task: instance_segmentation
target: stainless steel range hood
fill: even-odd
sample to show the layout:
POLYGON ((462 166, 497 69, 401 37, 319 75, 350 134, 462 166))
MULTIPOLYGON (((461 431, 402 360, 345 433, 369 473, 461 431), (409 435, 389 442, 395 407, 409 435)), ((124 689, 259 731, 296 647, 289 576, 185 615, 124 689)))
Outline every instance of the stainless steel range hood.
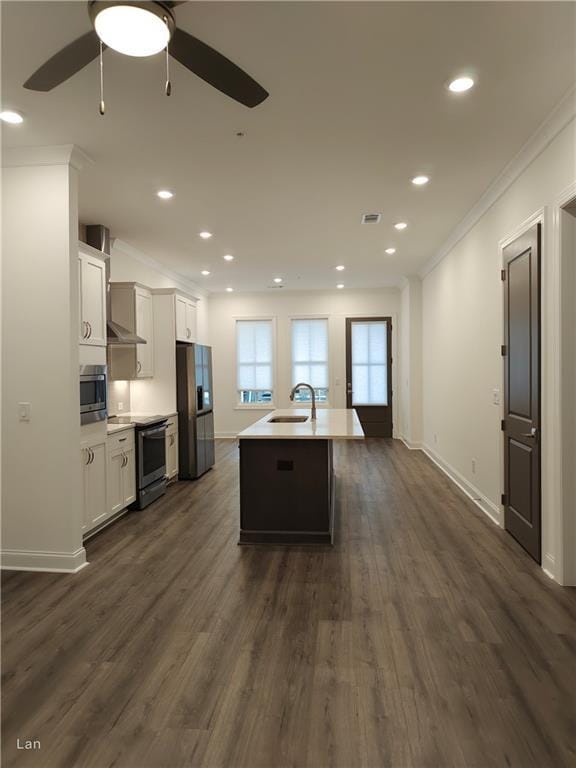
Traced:
POLYGON ((110 267, 110 230, 102 225, 88 225, 86 228, 86 243, 95 248, 104 255, 106 275, 106 301, 107 323, 107 345, 124 345, 147 344, 146 340, 115 322, 111 318, 110 267))

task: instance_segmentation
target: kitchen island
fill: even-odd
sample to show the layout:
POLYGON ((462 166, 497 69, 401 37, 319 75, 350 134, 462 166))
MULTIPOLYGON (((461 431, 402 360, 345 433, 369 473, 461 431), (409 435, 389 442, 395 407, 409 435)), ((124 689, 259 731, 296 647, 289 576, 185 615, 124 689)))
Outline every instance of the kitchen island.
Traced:
POLYGON ((364 433, 354 410, 340 409, 318 409, 316 422, 312 420, 309 409, 274 410, 238 435, 240 450, 240 543, 332 544, 333 540, 335 495, 335 482, 333 458, 333 439, 364 439, 364 433))

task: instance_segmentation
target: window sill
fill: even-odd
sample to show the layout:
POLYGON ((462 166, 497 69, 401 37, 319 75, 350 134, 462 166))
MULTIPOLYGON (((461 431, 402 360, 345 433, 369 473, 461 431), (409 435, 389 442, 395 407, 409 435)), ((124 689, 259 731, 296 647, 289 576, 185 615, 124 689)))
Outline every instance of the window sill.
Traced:
POLYGON ((234 410, 264 410, 271 411, 276 410, 276 406, 273 404, 237 404, 234 408, 234 410))

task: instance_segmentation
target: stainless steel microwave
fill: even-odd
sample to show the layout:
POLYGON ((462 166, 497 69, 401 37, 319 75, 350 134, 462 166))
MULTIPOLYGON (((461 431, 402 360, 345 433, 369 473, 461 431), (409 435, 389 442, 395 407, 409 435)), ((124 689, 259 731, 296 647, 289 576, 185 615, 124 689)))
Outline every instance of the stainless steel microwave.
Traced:
POLYGON ((107 417, 107 365, 82 365, 80 368, 80 412, 81 424, 85 424, 105 420, 107 417))

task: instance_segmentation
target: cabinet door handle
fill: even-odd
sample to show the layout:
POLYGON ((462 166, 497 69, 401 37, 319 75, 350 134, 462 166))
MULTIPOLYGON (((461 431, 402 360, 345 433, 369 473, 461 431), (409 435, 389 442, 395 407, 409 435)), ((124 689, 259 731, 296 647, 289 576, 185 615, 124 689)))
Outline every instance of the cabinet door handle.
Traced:
POLYGON ((122 453, 122 467, 125 467, 127 463, 127 458, 126 454, 122 453))
POLYGON ((187 333, 187 338, 190 338, 190 335, 191 333, 189 328, 186 329, 187 333))
POLYGON ((173 446, 175 441, 175 437, 172 433, 169 437, 170 437, 170 446, 173 446))
POLYGON ((119 442, 123 442, 127 440, 127 439, 125 436, 124 438, 120 438, 119 441, 119 442))
POLYGON ((87 448, 88 454, 88 458, 87 465, 89 465, 93 462, 94 458, 94 454, 92 449, 91 448, 87 448))
POLYGON ((137 364, 137 373, 140 373, 142 368, 141 362, 138 359, 137 364))
POLYGON ((85 450, 86 458, 85 465, 89 465, 90 463, 90 449, 88 448, 83 449, 85 450))
POLYGON ((88 328, 87 322, 84 319, 82 322, 83 327, 83 331, 82 338, 85 339, 87 338, 88 328))
POLYGON ((92 334, 92 329, 91 324, 89 321, 85 321, 87 322, 88 330, 88 334, 87 339, 91 338, 92 334))

